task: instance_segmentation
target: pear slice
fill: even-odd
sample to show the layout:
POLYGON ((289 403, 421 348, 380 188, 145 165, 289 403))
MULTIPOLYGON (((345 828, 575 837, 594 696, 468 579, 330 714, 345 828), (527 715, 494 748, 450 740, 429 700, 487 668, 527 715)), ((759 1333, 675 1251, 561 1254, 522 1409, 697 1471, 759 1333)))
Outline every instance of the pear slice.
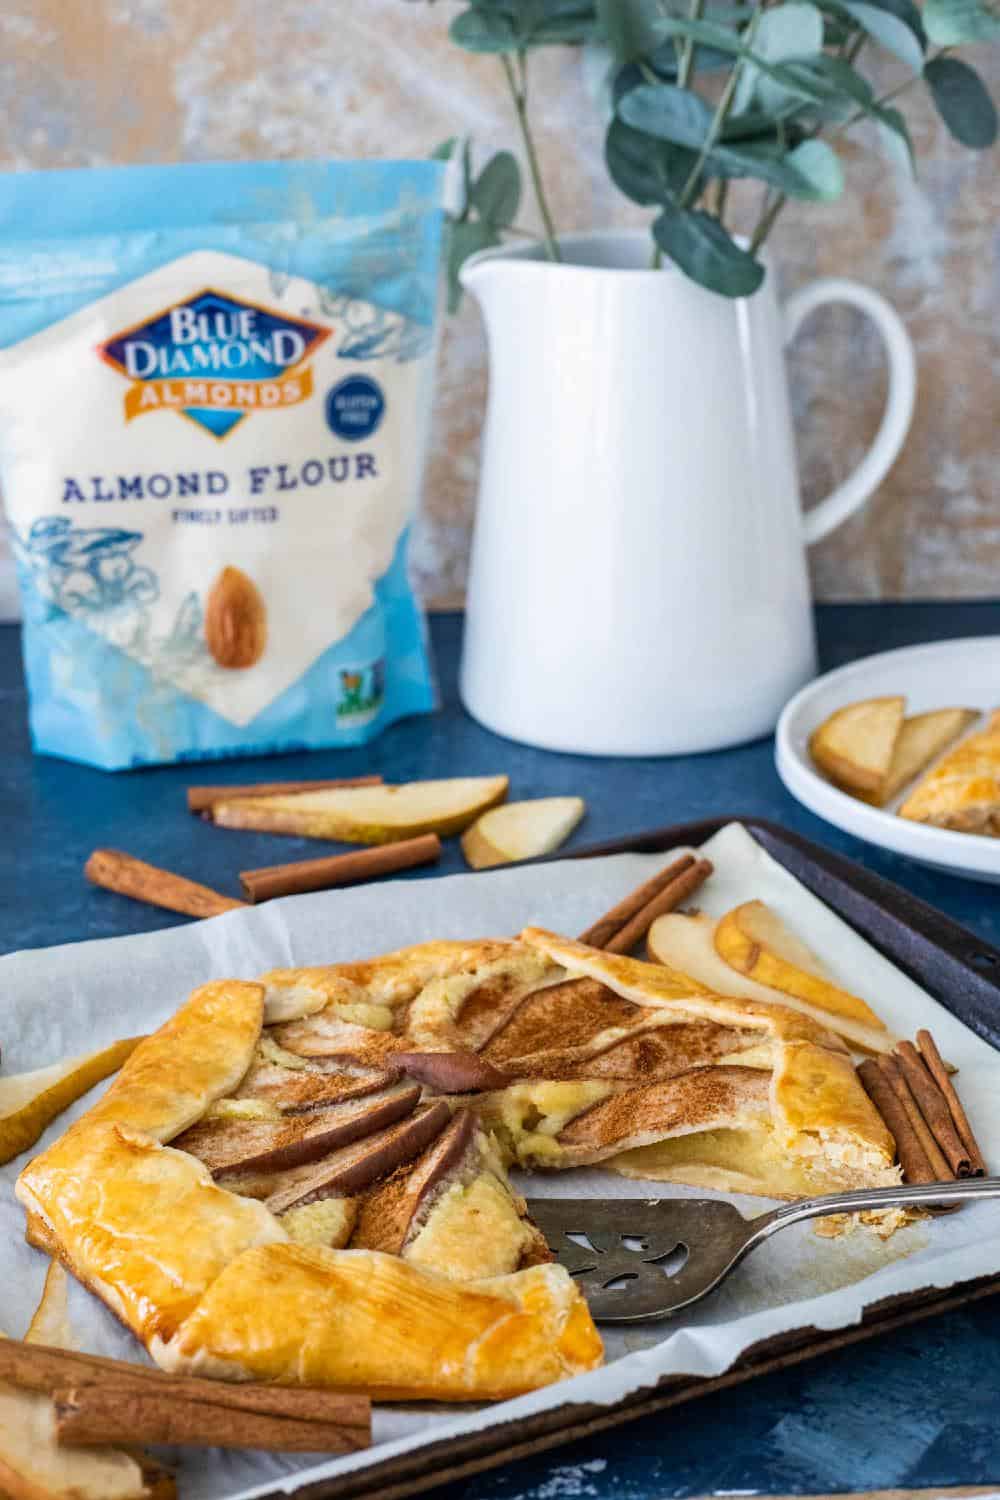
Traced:
POLYGON ((40 1344, 52 1348, 74 1350, 78 1348, 69 1320, 68 1293, 68 1275, 59 1260, 51 1259, 46 1276, 42 1296, 32 1318, 23 1342, 40 1344))
POLYGON ((964 708, 942 708, 906 718, 899 732, 887 777, 878 793, 858 793, 864 800, 883 807, 895 798, 899 792, 964 733, 979 717, 978 711, 964 708))
POLYGON ((888 777, 898 737, 903 724, 905 700, 902 696, 886 696, 860 701, 840 708, 817 728, 809 739, 809 750, 816 765, 840 788, 855 794, 865 793, 879 795, 888 777))
POLYGON ((130 1038, 94 1052, 74 1057, 41 1069, 0 1078, 0 1164, 7 1162, 32 1146, 55 1118, 96 1084, 119 1069, 142 1038, 130 1038))
POLYGON ((705 913, 691 915, 675 912, 660 916, 651 927, 647 940, 650 957, 723 995, 732 995, 767 1004, 778 1004, 800 1011, 841 1036, 846 1043, 859 1050, 874 1053, 891 1051, 895 1038, 876 1020, 874 1025, 827 1008, 818 1000, 811 1002, 803 997, 763 983, 730 966, 716 950, 716 921, 705 913))
POLYGON ((212 808, 213 821, 219 825, 371 845, 385 844, 432 832, 444 836, 460 833, 484 812, 507 799, 509 777, 500 775, 384 785, 345 787, 263 797, 241 797, 217 801, 212 808))
POLYGON ((763 901, 749 901, 731 910, 717 924, 713 943, 719 956, 736 971, 782 992, 784 996, 804 1002, 822 1013, 823 1023, 834 1029, 845 1020, 862 1024, 888 1036, 885 1025, 865 1001, 838 986, 817 957, 763 901))
POLYGON ((564 843, 583 817, 586 809, 584 801, 578 797, 567 796, 535 799, 507 804, 485 812, 463 834, 461 844, 467 863, 474 869, 481 869, 550 853, 564 843))

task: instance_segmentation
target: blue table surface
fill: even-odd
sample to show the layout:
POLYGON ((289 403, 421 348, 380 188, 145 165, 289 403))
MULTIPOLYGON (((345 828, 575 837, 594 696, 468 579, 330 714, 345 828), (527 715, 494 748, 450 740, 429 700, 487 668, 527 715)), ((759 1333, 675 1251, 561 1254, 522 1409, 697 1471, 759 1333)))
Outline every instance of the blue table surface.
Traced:
MULTIPOLYGON (((995 887, 940 875, 835 830, 798 805, 777 780, 770 740, 704 756, 620 761, 545 753, 502 741, 470 720, 457 702, 456 679, 461 617, 443 614, 431 620, 443 703, 439 713, 396 725, 367 748, 114 775, 30 754, 17 628, 0 626, 0 951, 163 928, 185 920, 87 886, 80 870, 94 846, 117 847, 237 895, 237 870, 319 853, 310 841, 216 829, 185 813, 183 791, 187 784, 380 773, 389 781, 502 771, 509 773, 513 798, 570 792, 585 797, 589 811, 573 842, 597 841, 676 821, 739 813, 769 817, 869 866, 1000 945, 1000 901, 995 887)), ((1000 1298, 987 1300, 826 1358, 435 1491, 439 1500, 557 1500, 567 1497, 630 1500, 727 1492, 786 1494, 1000 1482, 1000 1298)), ((1000 603, 829 605, 816 609, 822 668, 918 641, 1000 633, 1000 603)), ((454 841, 435 873, 464 867, 454 841)))

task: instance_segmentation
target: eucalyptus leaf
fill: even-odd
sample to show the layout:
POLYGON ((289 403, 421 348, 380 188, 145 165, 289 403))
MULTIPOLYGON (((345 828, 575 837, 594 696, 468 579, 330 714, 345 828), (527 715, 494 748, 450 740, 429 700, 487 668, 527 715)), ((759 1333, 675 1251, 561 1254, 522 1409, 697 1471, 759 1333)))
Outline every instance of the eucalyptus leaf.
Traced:
POLYGON ((456 136, 452 136, 437 146, 431 153, 431 159, 434 160, 446 161, 450 160, 459 141, 460 137, 456 136))
POLYGON ((872 89, 865 79, 846 61, 821 52, 814 57, 787 60, 771 69, 771 76, 790 90, 799 91, 802 97, 819 104, 849 102, 866 111, 870 110, 874 102, 872 89))
POLYGON ((455 312, 460 304, 462 296, 462 288, 459 278, 459 272, 464 262, 472 255, 480 251, 501 244, 500 237, 491 225, 478 220, 463 220, 449 224, 446 256, 448 287, 448 311, 455 312))
POLYGON ((824 46, 838 49, 846 46, 856 33, 856 29, 851 21, 839 15, 830 13, 829 7, 825 6, 826 13, 824 17, 824 46))
POLYGON ((517 45, 517 30, 511 16, 502 9, 475 7, 458 15, 451 22, 448 29, 450 39, 467 50, 478 51, 502 51, 517 45))
POLYGON ((622 64, 632 63, 654 51, 664 37, 662 8, 658 0, 596 0, 595 8, 601 36, 608 44, 617 60, 622 64))
POLYGON ((895 55, 917 74, 922 71, 924 63, 924 48, 913 28, 893 13, 865 0, 840 0, 841 8, 851 16, 864 31, 888 51, 895 55))
POLYGON ((522 189, 520 168, 516 158, 509 151, 501 151, 494 155, 472 185, 469 197, 480 218, 497 228, 503 228, 510 224, 516 216, 520 204, 522 189))
POLYGON ((792 167, 812 185, 814 198, 821 201, 833 201, 840 197, 844 188, 844 175, 842 165, 837 154, 828 143, 819 139, 810 139, 800 143, 786 156, 786 164, 792 167))
POLYGON ((866 0, 866 3, 894 16, 909 27, 925 51, 927 41, 920 10, 913 0, 866 0))
POLYGON ((552 44, 585 44, 599 38, 600 30, 593 0, 508 0, 517 6, 523 18, 520 28, 525 35, 529 46, 552 44))
POLYGON ((513 24, 508 17, 502 14, 477 9, 464 12, 452 20, 448 33, 455 43, 466 50, 474 52, 501 53, 516 51, 519 45, 518 36, 513 24))
POLYGON ((804 132, 791 116, 801 108, 802 100, 795 96, 776 109, 753 108, 743 113, 730 115, 724 123, 721 135, 722 142, 765 138, 776 143, 782 140, 789 149, 801 140, 804 132))
MULTIPOLYGON (((791 0, 763 11, 754 35, 753 50, 761 58, 774 62, 789 58, 805 57, 822 51, 825 25, 820 10, 813 4, 791 0)), ((756 66, 750 64, 742 71, 734 100, 734 109, 738 112, 746 109, 750 104, 760 75, 756 66)))
POLYGON ((772 63, 755 49, 747 46, 737 34, 716 23, 672 17, 664 23, 671 35, 691 38, 753 64, 762 75, 782 85, 787 94, 798 99, 823 104, 840 95, 841 101, 858 102, 863 98, 870 104, 873 94, 864 79, 846 62, 821 52, 813 56, 772 63))
POLYGON ((547 44, 581 44, 593 39, 598 28, 591 0, 474 0, 472 7, 454 19, 449 29, 452 40, 467 50, 475 52, 504 53, 547 44))
POLYGON ((972 67, 956 58, 940 57, 927 62, 924 75, 937 109, 952 136, 962 144, 973 149, 984 149, 993 145, 997 138, 998 122, 995 106, 981 78, 972 67))
POLYGON ((900 111, 889 106, 881 106, 875 112, 878 132, 887 153, 894 162, 911 176, 916 175, 915 156, 912 142, 903 116, 900 111))
POLYGON ((967 42, 996 40, 1000 35, 1000 14, 996 5, 986 3, 986 0, 924 0, 923 23, 928 39, 938 47, 948 47, 967 42))
POLYGON ((758 289, 764 278, 764 267, 729 236, 717 219, 698 211, 681 211, 668 206, 653 223, 653 235, 660 248, 690 277, 705 288, 732 298, 749 296, 758 289))
MULTIPOLYGON (((906 27, 916 41, 922 54, 926 51, 927 42, 920 11, 913 0, 859 0, 869 9, 891 17, 906 27)), ((847 26, 867 30, 842 0, 819 0, 829 19, 838 19, 847 26)))
POLYGON ((839 197, 843 189, 843 173, 837 156, 825 142, 811 139, 788 153, 773 145, 724 146, 712 151, 707 164, 707 174, 728 177, 746 177, 758 179, 790 197, 816 201, 829 201, 839 197))
POLYGON ((769 61, 780 61, 787 58, 808 56, 821 51, 823 42, 823 20, 821 12, 815 5, 797 0, 790 1, 766 10, 761 18, 754 36, 754 50, 769 61))
POLYGON ((605 159, 612 180, 631 200, 644 206, 665 204, 678 196, 683 189, 697 161, 697 153, 687 148, 654 139, 633 129, 620 120, 615 118, 608 129, 605 142, 605 159))
POLYGON ((704 144, 712 124, 714 112, 695 92, 670 84, 643 84, 629 92, 620 100, 617 111, 619 118, 631 127, 657 139, 698 149, 704 144))
POLYGON ((525 45, 529 47, 547 45, 584 45, 597 38, 599 33, 596 23, 590 16, 576 15, 547 21, 537 26, 525 39, 525 45))

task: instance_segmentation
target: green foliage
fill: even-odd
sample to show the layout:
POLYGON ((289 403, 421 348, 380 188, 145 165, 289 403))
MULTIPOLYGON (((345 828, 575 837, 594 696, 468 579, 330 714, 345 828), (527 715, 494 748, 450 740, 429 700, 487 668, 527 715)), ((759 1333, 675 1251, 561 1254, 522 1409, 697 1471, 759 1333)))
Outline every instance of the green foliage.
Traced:
MULTIPOLYGON (((971 149, 987 149, 997 140, 997 113, 980 76, 950 51, 966 43, 1000 40, 1000 0, 876 0, 466 0, 449 28, 454 41, 471 52, 496 54, 506 73, 549 255, 559 254, 530 123, 527 64, 534 49, 551 45, 586 45, 597 81, 595 103, 606 124, 604 154, 609 176, 626 198, 656 212, 651 228, 656 250, 704 287, 731 298, 752 295, 765 275, 757 252, 787 198, 832 202, 845 188, 836 141, 860 120, 873 122, 891 159, 913 171, 914 151, 903 112, 892 100, 910 83, 925 85, 953 138, 971 149), (726 183, 742 177, 763 185, 760 219, 748 245, 736 239, 725 224, 726 183), (865 62, 876 49, 904 63, 910 77, 879 97, 866 76, 865 62)), ((465 207, 450 230, 449 273, 453 303, 458 297, 457 271, 466 256, 501 242, 520 209, 521 179, 516 159, 501 151, 474 178, 464 146, 465 207)))
POLYGON ((839 4, 828 8, 838 9, 864 31, 867 36, 900 59, 917 75, 923 70, 926 41, 918 13, 913 6, 913 15, 909 14, 906 6, 889 8, 883 1, 874 4, 872 0, 839 0, 839 4))
POLYGON ((583 44, 598 35, 598 23, 591 0, 474 0, 469 9, 454 19, 450 28, 451 39, 471 52, 510 53, 550 44, 583 44))
POLYGON ((973 68, 958 59, 941 56, 927 63, 924 75, 937 109, 953 137, 965 146, 975 149, 984 149, 994 144, 997 138, 998 123, 996 110, 983 82, 973 68))
POLYGON ((951 47, 965 43, 996 41, 1000 36, 1000 12, 995 4, 985 3, 985 0, 926 0, 923 13, 923 25, 930 43, 940 47, 951 47))
POLYGON ((663 7, 658 0, 596 0, 595 9, 602 39, 606 42, 617 61, 622 64, 634 63, 649 56, 657 50, 665 35, 662 25, 663 7))
POLYGON ((657 244, 687 275, 704 287, 728 297, 747 297, 758 289, 764 278, 764 268, 754 257, 736 244, 716 218, 699 211, 682 212, 668 206, 653 224, 653 234, 657 244))
POLYGON ((633 129, 620 119, 614 119, 609 126, 605 141, 605 160, 612 179, 622 192, 635 202, 645 206, 660 205, 679 197, 698 159, 696 152, 666 141, 651 140, 649 136, 633 129))
MULTIPOLYGON (((468 140, 461 143, 462 210, 449 221, 446 242, 446 260, 449 312, 456 311, 461 302, 462 290, 459 273, 465 260, 480 251, 498 246, 517 215, 522 193, 521 172, 516 158, 509 151, 502 151, 493 156, 477 177, 473 175, 468 140)), ((431 157, 451 161, 459 144, 458 138, 452 137, 436 148, 431 157)))

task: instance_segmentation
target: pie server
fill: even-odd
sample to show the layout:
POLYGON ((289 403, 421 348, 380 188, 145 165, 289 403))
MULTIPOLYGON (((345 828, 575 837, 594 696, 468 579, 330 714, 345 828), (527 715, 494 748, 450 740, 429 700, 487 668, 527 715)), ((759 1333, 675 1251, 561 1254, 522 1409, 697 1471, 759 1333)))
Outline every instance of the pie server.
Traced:
POLYGON ((1000 1198, 1000 1177, 852 1191, 793 1202, 747 1220, 725 1199, 533 1199, 526 1206, 555 1256, 580 1285, 596 1322, 633 1323, 660 1320, 688 1307, 715 1289, 749 1252, 787 1226, 824 1215, 915 1204, 945 1204, 977 1198, 1000 1198))

